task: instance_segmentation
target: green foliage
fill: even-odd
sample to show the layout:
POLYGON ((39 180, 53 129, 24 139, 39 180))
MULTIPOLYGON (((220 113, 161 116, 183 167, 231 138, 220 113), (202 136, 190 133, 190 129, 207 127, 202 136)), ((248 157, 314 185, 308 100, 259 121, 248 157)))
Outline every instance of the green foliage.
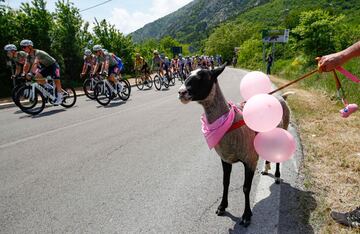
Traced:
POLYGON ((205 43, 205 53, 208 55, 215 55, 219 54, 222 55, 224 61, 230 61, 234 55, 234 48, 241 45, 247 40, 257 34, 261 28, 259 25, 246 22, 241 24, 229 23, 217 28, 213 32, 205 43))
POLYGON ((46 10, 46 1, 42 0, 32 0, 31 5, 28 3, 22 3, 21 7, 21 11, 17 15, 15 22, 18 24, 16 26, 18 30, 15 35, 20 41, 23 39, 32 39, 35 48, 40 48, 51 53, 51 36, 50 34, 54 23, 52 15, 46 10))
POLYGON ((132 33, 135 42, 139 43, 152 38, 159 40, 165 36, 170 36, 182 43, 188 44, 192 47, 194 52, 202 52, 205 40, 207 39, 215 27, 229 19, 247 10, 261 5, 270 1, 268 0, 223 0, 219 2, 218 0, 195 0, 177 11, 155 21, 132 33))
POLYGON ((299 25, 293 29, 293 33, 299 36, 298 42, 298 47, 302 49, 304 53, 310 56, 314 57, 331 53, 335 52, 337 49, 338 39, 335 35, 339 32, 341 32, 341 28, 339 25, 344 17, 342 16, 331 16, 328 12, 321 10, 317 10, 313 11, 301 12, 300 17, 299 25))
POLYGON ((95 22, 94 32, 95 36, 94 38, 95 44, 100 44, 106 49, 110 52, 112 52, 122 59, 125 66, 125 72, 129 72, 133 65, 133 61, 134 45, 130 36, 125 36, 118 30, 112 25, 111 25, 105 21, 107 20, 103 20, 99 23, 96 19, 95 22))
POLYGON ((240 47, 238 54, 238 65, 242 67, 246 67, 253 70, 262 70, 262 43, 260 40, 256 39, 249 39, 244 42, 240 47))
POLYGON ((57 59, 62 66, 63 72, 65 79, 69 79, 72 77, 78 77, 79 71, 82 65, 82 58, 81 54, 82 52, 79 34, 83 22, 79 13, 79 11, 73 4, 63 0, 59 0, 56 4, 56 11, 54 17, 53 42, 52 47, 55 52, 57 59))

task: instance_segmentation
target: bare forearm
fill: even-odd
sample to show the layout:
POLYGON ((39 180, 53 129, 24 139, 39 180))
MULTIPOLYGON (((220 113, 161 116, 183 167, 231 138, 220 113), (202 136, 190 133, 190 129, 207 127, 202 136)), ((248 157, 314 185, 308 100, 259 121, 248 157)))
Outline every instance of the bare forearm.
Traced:
POLYGON ((333 70, 347 62, 349 60, 355 57, 360 56, 360 41, 342 51, 332 54, 326 55, 320 58, 318 62, 319 70, 322 71, 328 72, 333 70))
POLYGON ((351 59, 352 58, 360 56, 360 41, 356 43, 346 49, 342 51, 343 60, 343 64, 344 63, 351 59))

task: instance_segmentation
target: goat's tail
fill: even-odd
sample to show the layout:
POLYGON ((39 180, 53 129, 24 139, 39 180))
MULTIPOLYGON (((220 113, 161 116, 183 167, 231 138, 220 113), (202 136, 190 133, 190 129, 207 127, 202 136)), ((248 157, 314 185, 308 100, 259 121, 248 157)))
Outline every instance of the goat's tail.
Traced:
POLYGON ((282 97, 285 99, 283 100, 287 100, 287 97, 291 95, 294 95, 296 93, 292 91, 289 91, 284 93, 283 92, 282 97))

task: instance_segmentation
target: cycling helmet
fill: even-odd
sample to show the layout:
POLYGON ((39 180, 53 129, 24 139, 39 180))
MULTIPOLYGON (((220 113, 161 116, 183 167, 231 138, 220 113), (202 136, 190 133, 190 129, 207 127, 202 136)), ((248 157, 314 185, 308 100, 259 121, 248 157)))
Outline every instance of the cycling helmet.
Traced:
POLYGON ((155 49, 153 53, 157 55, 160 53, 156 50, 155 49))
POLYGON ((85 49, 84 54, 86 56, 90 56, 92 54, 91 50, 87 49, 85 49))
POLYGON ((33 42, 30 40, 25 39, 20 42, 20 46, 24 47, 29 46, 33 46, 33 42))
POLYGON ((140 53, 137 53, 135 54, 137 58, 138 57, 140 56, 140 53))
POLYGON ((6 46, 5 44, 4 50, 7 51, 16 51, 17 49, 15 45, 13 44, 7 44, 6 46))
POLYGON ((181 59, 182 55, 181 53, 177 55, 179 56, 177 57, 180 57, 181 59))
POLYGON ((100 45, 96 45, 93 47, 93 51, 96 52, 102 50, 102 46, 100 45))

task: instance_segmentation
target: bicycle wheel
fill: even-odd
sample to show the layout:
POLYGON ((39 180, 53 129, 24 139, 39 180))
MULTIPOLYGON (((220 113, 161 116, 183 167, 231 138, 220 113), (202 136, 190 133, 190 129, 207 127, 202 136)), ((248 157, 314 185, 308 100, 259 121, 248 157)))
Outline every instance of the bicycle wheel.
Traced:
POLYGON ((112 98, 112 95, 110 87, 103 82, 105 81, 100 81, 95 85, 94 94, 95 92, 95 97, 98 103, 101 105, 105 106, 109 104, 112 98))
POLYGON ((36 115, 42 112, 45 107, 45 98, 43 94, 36 89, 33 92, 33 87, 31 86, 22 86, 18 91, 16 95, 16 101, 19 105, 20 109, 27 114, 36 115))
POLYGON ((181 73, 183 74, 179 77, 180 82, 183 84, 186 78, 186 74, 185 73, 181 73))
POLYGON ((174 76, 169 75, 165 77, 169 80, 169 85, 174 86, 175 85, 175 81, 176 77, 174 76))
POLYGON ((170 83, 169 79, 165 76, 163 78, 163 83, 165 88, 169 88, 170 84, 170 83))
POLYGON ((12 89, 11 94, 12 99, 15 104, 19 107, 19 105, 16 101, 16 97, 17 93, 21 87, 25 86, 25 84, 21 84, 17 85, 12 89))
POLYGON ((145 81, 148 81, 144 84, 148 87, 147 88, 151 89, 153 85, 153 81, 150 75, 148 75, 146 76, 147 80, 145 81))
POLYGON ((93 100, 95 99, 94 88, 96 84, 96 81, 88 78, 88 79, 85 80, 83 84, 83 89, 85 94, 89 99, 93 100))
POLYGON ((128 100, 130 96, 131 91, 131 87, 129 82, 125 82, 128 80, 121 80, 119 81, 120 83, 123 87, 121 91, 121 92, 118 93, 119 98, 123 100, 124 101, 128 100))
POLYGON ((159 90, 161 89, 162 83, 160 79, 162 78, 158 77, 160 76, 156 74, 154 77, 154 78, 153 82, 156 89, 159 90))
POLYGON ((144 86, 144 81, 143 83, 142 77, 136 77, 135 81, 136 85, 139 90, 143 90, 144 86))
POLYGON ((61 104, 61 106, 66 107, 64 108, 69 108, 73 106, 76 103, 77 97, 76 93, 74 88, 70 87, 67 87, 63 88, 63 100, 61 104))

